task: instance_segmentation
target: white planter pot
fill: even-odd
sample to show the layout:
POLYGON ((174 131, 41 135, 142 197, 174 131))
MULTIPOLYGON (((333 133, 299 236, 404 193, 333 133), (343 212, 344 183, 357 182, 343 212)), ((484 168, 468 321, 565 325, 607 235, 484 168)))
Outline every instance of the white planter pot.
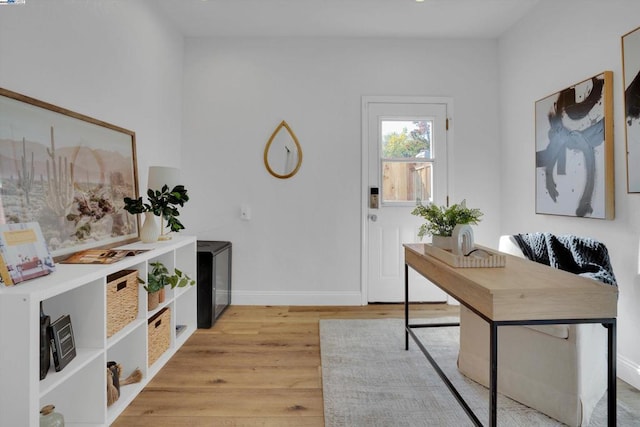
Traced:
POLYGON ((453 245, 454 239, 450 236, 439 236, 435 235, 433 236, 432 237, 432 246, 437 247, 441 249, 450 251, 453 249, 453 245))
POLYGON ((144 223, 140 231, 140 238, 143 243, 152 243, 157 241, 160 234, 160 228, 155 219, 155 215, 151 212, 145 212, 145 216, 144 223))

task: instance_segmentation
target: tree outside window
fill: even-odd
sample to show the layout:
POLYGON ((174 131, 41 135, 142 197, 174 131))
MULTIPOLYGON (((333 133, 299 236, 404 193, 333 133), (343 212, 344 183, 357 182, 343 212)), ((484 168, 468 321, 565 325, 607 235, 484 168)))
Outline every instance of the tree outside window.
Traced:
POLYGON ((428 120, 381 120, 382 148, 382 203, 408 203, 418 201, 429 201, 432 193, 432 176, 433 172, 431 147, 432 133, 432 121, 428 120))
POLYGON ((382 121, 382 131, 383 139, 382 143, 383 151, 383 158, 389 159, 396 158, 406 158, 415 157, 430 158, 431 140, 431 121, 422 120, 420 121, 382 121))

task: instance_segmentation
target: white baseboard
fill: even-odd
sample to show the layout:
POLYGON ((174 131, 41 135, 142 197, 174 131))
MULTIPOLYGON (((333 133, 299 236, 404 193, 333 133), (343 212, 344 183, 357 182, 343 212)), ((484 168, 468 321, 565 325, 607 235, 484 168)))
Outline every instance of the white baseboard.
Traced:
POLYGON ((617 360, 617 377, 621 379, 629 384, 635 388, 640 390, 640 366, 634 363, 630 360, 624 357, 625 356, 618 355, 617 360))
POLYGON ((362 297, 360 292, 320 292, 316 291, 304 292, 276 291, 252 291, 232 290, 232 304, 237 305, 285 305, 300 306, 304 305, 311 306, 315 305, 356 306, 362 305, 362 297))

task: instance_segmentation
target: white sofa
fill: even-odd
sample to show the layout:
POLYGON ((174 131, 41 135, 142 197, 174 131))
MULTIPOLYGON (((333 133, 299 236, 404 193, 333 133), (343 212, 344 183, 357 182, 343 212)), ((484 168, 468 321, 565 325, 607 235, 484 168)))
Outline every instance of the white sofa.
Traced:
MULTIPOLYGON (((587 426, 596 403, 605 395, 607 387, 607 329, 600 324, 580 324, 576 325, 504 326, 498 328, 498 392, 537 410, 570 426, 587 426)), ((458 367, 462 374, 487 387, 489 382, 489 328, 486 322, 462 305, 460 317, 460 346, 458 367)), ((522 253, 512 236, 501 236, 499 246, 500 251, 523 257, 522 253)))

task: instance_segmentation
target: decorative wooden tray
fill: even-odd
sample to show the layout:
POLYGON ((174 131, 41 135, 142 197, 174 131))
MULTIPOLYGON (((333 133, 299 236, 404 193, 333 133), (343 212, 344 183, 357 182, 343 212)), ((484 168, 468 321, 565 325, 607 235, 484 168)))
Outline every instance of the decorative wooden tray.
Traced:
POLYGON ((467 256, 453 254, 452 252, 435 247, 430 244, 424 244, 424 253, 432 256, 442 261, 451 266, 459 268, 479 268, 504 267, 506 263, 506 255, 481 246, 476 246, 473 252, 467 256))

